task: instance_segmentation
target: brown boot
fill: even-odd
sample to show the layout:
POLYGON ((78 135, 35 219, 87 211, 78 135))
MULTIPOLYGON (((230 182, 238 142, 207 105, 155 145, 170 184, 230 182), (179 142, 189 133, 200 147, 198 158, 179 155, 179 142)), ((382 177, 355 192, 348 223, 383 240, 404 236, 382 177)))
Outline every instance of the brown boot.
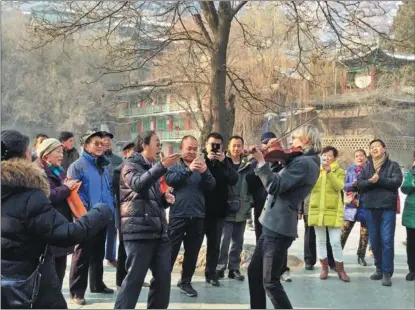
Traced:
POLYGON ((344 263, 342 262, 336 262, 336 268, 339 278, 344 282, 350 282, 350 278, 349 277, 344 270, 344 263))
POLYGON ((329 274, 328 265, 328 259, 326 258, 323 260, 320 259, 321 269, 322 269, 320 275, 320 279, 325 280, 328 278, 328 272, 329 274))

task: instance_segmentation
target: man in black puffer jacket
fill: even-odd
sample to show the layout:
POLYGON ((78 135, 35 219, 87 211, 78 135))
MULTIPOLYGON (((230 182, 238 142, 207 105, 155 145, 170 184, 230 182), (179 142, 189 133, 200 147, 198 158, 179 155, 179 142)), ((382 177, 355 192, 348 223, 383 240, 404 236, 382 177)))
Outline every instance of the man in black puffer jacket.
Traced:
POLYGON ((372 280, 382 280, 382 285, 387 286, 392 286, 391 278, 394 271, 394 241, 396 222, 396 216, 398 192, 403 180, 403 175, 398 163, 391 161, 386 153, 386 144, 381 140, 377 139, 370 142, 370 156, 364 167, 357 183, 358 188, 364 196, 363 208, 365 208, 365 218, 368 226, 370 242, 373 252, 375 260, 376 271, 371 277, 372 280))
POLYGON ((115 304, 115 309, 134 309, 140 294, 149 267, 153 274, 153 280, 151 284, 147 305, 148 308, 164 309, 168 307, 170 295, 171 277, 171 246, 168 234, 168 228, 165 209, 169 204, 174 203, 174 198, 168 191, 163 195, 160 189, 160 178, 166 173, 168 168, 178 162, 181 156, 180 154, 169 155, 160 162, 152 165, 160 150, 160 141, 155 132, 149 131, 138 137, 135 142, 135 153, 125 162, 121 172, 120 189, 120 199, 121 231, 127 256, 126 266, 127 274, 123 282, 115 304))

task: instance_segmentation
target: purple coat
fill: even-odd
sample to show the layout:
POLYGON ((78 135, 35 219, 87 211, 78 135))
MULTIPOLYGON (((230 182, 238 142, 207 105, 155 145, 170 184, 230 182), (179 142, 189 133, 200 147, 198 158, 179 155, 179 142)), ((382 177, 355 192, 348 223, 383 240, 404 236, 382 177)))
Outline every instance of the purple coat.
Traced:
MULTIPOLYGON (((64 185, 61 179, 53 173, 49 166, 46 163, 39 159, 37 159, 36 162, 45 172, 50 186, 50 194, 49 198, 51 202, 53 207, 61 214, 70 222, 73 222, 73 219, 71 211, 66 199, 69 195, 70 192, 68 186, 64 185)), ((56 257, 65 256, 73 253, 73 247, 67 247, 69 248, 61 247, 51 247, 51 253, 56 257)))
MULTIPOLYGON (((358 208, 353 205, 346 205, 344 213, 344 220, 354 222, 356 221, 361 222, 365 221, 364 215, 364 211, 362 207, 363 203, 363 197, 364 196, 360 195, 359 200, 359 206, 358 208)), ((357 191, 357 187, 352 185, 358 178, 358 174, 356 170, 357 165, 353 164, 347 169, 344 190, 345 194, 351 191, 357 191)))

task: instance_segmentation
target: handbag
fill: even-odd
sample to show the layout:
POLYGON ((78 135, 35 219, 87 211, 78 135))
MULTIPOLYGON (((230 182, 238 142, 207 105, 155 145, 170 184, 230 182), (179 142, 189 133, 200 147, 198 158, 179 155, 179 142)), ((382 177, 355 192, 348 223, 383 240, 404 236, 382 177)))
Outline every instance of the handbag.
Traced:
POLYGON ((44 253, 40 256, 38 264, 36 268, 28 278, 24 279, 17 279, 12 276, 1 276, 1 298, 3 307, 7 307, 11 309, 27 309, 32 308, 37 298, 39 291, 41 278, 42 276, 41 269, 45 261, 46 256, 48 249, 48 245, 46 245, 44 253))
POLYGON ((241 206, 241 200, 239 199, 232 199, 234 200, 229 200, 228 203, 229 209, 229 213, 236 213, 240 210, 241 206))
POLYGON ((359 207, 359 196, 358 192, 348 191, 345 196, 344 199, 344 203, 346 206, 349 205, 356 207, 359 207))

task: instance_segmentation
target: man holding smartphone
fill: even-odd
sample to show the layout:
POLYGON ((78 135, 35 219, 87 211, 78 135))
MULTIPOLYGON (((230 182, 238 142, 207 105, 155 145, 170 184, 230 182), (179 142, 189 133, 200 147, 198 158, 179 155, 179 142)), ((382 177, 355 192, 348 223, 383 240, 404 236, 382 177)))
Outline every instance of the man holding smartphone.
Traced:
POLYGON ((216 181, 209 171, 203 157, 198 154, 198 140, 194 137, 189 135, 182 138, 180 145, 182 158, 180 162, 169 168, 165 176, 166 183, 173 189, 175 197, 175 203, 171 206, 169 216, 169 227, 170 237, 172 244, 171 267, 173 267, 183 242, 185 251, 184 255, 181 280, 177 283, 181 292, 190 297, 197 297, 197 291, 191 286, 191 280, 196 267, 199 251, 203 241, 204 235, 205 199, 205 194, 214 189, 216 181))
POLYGON ((220 286, 216 270, 219 258, 221 237, 225 219, 228 208, 228 187, 235 185, 238 181, 238 175, 233 166, 231 159, 225 156, 223 149, 223 138, 221 134, 213 132, 208 135, 206 146, 206 164, 216 181, 216 186, 213 191, 206 196, 205 232, 207 240, 207 247, 205 272, 206 282, 214 286, 220 286))

